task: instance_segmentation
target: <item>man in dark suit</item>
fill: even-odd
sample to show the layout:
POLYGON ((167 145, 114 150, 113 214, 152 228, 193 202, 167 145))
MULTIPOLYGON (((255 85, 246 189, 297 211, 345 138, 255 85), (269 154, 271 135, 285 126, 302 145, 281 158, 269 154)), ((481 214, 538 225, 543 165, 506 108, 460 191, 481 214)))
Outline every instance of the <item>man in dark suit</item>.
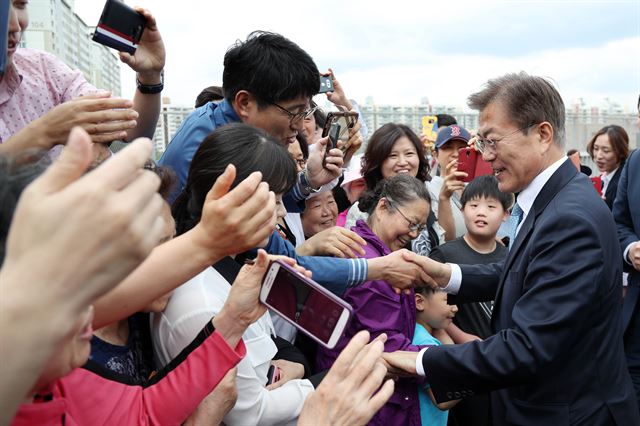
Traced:
POLYGON ((489 81, 485 89, 469 97, 470 107, 480 110, 480 125, 476 147, 492 165, 501 191, 519 193, 511 218, 513 228, 510 251, 504 262, 490 265, 465 265, 443 264, 415 255, 408 256, 421 265, 437 284, 463 303, 495 299, 491 328, 496 334, 483 341, 426 348, 419 353, 397 352, 384 355, 392 368, 426 377, 438 402, 491 391, 493 423, 502 425, 639 425, 640 418, 623 352, 621 322, 621 255, 612 216, 587 177, 580 173, 564 155, 564 105, 558 91, 544 79, 521 74, 509 74, 489 81))
POLYGON ((640 310, 639 306, 640 294, 640 151, 635 151, 629 158, 626 165, 621 171, 617 194, 613 208, 613 213, 617 226, 619 242, 623 253, 625 269, 629 273, 628 282, 628 287, 623 306, 623 316, 624 343, 628 366, 635 390, 636 398, 640 408, 640 310))

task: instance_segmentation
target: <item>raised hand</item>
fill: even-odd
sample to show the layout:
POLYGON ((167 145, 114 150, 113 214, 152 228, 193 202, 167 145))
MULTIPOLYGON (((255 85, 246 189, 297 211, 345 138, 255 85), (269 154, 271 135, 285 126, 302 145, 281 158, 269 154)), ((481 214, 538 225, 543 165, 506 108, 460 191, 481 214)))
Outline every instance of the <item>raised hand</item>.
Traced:
MULTIPOLYGON (((317 141, 317 149, 310 153, 307 163, 307 170, 309 182, 313 188, 318 188, 341 176, 344 162, 344 155, 340 147, 331 149, 325 157, 325 152, 330 139, 326 137, 317 141)), ((337 146, 341 146, 342 142, 340 140, 337 146)))
POLYGON ((58 105, 42 116, 33 121, 6 141, 0 148, 3 152, 17 152, 32 148, 48 150, 56 145, 65 144, 72 128, 78 126, 84 129, 90 136, 92 142, 101 143, 126 139, 128 130, 132 129, 137 126, 138 113, 132 109, 132 102, 128 100, 119 98, 111 98, 111 92, 101 92, 94 94, 86 95, 58 105))
POLYGON ((124 52, 119 52, 120 60, 138 73, 138 77, 143 84, 158 84, 159 74, 164 69, 166 56, 165 47, 154 17, 148 10, 136 6, 135 10, 144 15, 147 20, 147 24, 142 35, 139 45, 134 55, 124 52))
POLYGON ((369 344, 370 337, 368 331, 362 331, 355 335, 339 356, 318 388, 307 399, 303 407, 297 425, 363 425, 367 423, 392 395, 394 388, 393 380, 385 380, 387 370, 381 360, 386 337, 378 338, 369 344))
POLYGON ((219 259, 227 255, 237 254, 258 246, 274 231, 276 222, 275 195, 269 191, 268 183, 260 182, 262 178, 260 172, 254 172, 232 190, 229 190, 235 179, 236 173, 234 165, 229 165, 225 171, 216 181, 208 194, 203 206, 201 220, 193 229, 194 238, 197 244, 209 253, 214 254, 214 258, 219 259))
POLYGON ((353 258, 357 257, 356 253, 361 255, 365 254, 363 247, 366 243, 359 235, 342 227, 334 226, 334 227, 321 231, 305 241, 304 243, 296 248, 297 255, 307 256, 332 256, 344 258, 353 258))

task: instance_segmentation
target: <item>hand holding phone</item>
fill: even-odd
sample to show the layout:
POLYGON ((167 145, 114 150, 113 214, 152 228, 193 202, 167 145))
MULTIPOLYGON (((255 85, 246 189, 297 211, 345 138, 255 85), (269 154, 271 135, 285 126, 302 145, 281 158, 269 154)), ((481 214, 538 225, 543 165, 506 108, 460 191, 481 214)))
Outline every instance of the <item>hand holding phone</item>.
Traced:
POLYGON ((322 345, 330 349, 334 347, 343 333, 351 318, 353 312, 350 305, 324 288, 314 281, 298 273, 283 262, 276 260, 271 265, 264 279, 259 299, 274 312, 316 341, 322 345))
POLYGON ((320 75, 320 88, 319 92, 320 94, 334 91, 334 86, 332 77, 330 75, 328 76, 320 75))

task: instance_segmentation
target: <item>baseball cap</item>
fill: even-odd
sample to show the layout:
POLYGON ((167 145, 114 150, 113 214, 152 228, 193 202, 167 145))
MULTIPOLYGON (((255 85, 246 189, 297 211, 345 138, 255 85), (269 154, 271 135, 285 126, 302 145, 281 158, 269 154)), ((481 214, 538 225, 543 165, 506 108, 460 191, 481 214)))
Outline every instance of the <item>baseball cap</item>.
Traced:
POLYGON ((466 142, 468 142, 471 137, 470 133, 464 128, 456 124, 442 128, 438 133, 435 144, 436 149, 438 149, 448 142, 454 140, 460 140, 466 142))

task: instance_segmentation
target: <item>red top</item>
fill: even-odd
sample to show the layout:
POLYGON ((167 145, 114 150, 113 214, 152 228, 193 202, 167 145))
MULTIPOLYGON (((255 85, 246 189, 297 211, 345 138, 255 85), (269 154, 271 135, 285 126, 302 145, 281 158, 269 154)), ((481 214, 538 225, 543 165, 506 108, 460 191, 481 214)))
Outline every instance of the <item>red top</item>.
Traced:
POLYGON ((22 405, 12 423, 13 426, 32 425, 103 425, 107 424, 128 425, 179 425, 194 411, 199 404, 217 385, 227 372, 247 354, 242 339, 234 351, 209 323, 193 342, 174 360, 143 386, 123 383, 114 378, 107 378, 85 368, 78 368, 52 385, 51 400, 47 402, 37 402, 22 405))

